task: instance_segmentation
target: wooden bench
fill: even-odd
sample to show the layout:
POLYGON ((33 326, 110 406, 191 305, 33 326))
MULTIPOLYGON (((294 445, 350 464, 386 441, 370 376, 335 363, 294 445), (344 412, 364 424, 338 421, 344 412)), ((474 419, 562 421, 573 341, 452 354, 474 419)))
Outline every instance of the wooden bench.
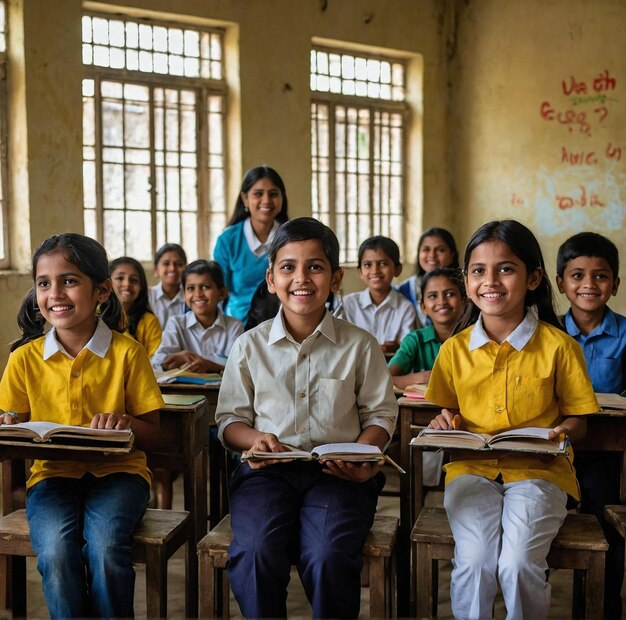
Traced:
MULTIPOLYGON (((134 533, 133 542, 133 562, 146 564, 146 597, 148 618, 165 618, 167 614, 167 561, 181 546, 186 545, 186 553, 190 552, 188 546, 191 524, 188 512, 152 509, 148 509, 134 533)), ((5 610, 12 605, 14 617, 26 617, 26 583, 15 584, 14 591, 20 591, 23 596, 23 601, 10 601, 11 597, 5 586, 7 582, 7 567, 11 556, 35 557, 31 544, 29 528, 25 510, 20 509, 0 518, 0 608, 5 610)), ((191 601, 186 601, 186 609, 190 609, 191 601)))
MULTIPOLYGON (((573 595, 573 617, 580 617, 584 612, 586 618, 603 618, 604 569, 605 555, 608 546, 601 528, 596 518, 592 515, 568 514, 552 545, 547 558, 548 564, 551 568, 574 569, 587 579, 582 579, 585 595, 583 604, 582 593, 575 585, 573 595), (584 610, 578 609, 584 606, 584 610)), ((427 618, 436 616, 437 602, 437 592, 433 585, 433 575, 436 574, 438 560, 451 560, 454 555, 454 541, 445 510, 440 507, 423 507, 411 533, 413 558, 412 581, 416 603, 416 618, 427 618)))
MULTIPOLYGON (((398 527, 398 518, 376 515, 373 525, 362 549, 364 560, 364 570, 369 569, 370 608, 370 618, 389 618, 394 615, 395 607, 395 544, 398 527)), ((197 548, 199 559, 199 618, 229 618, 229 604, 230 590, 226 567, 228 559, 228 549, 233 537, 229 514, 199 542, 197 548)))

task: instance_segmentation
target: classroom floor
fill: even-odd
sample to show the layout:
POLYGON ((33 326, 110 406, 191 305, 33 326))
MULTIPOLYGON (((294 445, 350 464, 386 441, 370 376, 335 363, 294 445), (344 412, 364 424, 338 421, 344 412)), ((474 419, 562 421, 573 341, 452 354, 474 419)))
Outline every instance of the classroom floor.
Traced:
MULTIPOLYGON (((552 598, 549 618, 571 618, 572 572, 565 570, 553 570, 550 577, 552 585, 552 598)), ((184 560, 182 552, 173 557, 169 563, 168 586, 168 617, 173 618, 184 618, 184 560)), ((27 561, 28 573, 28 617, 35 619, 49 618, 43 599, 40 577, 36 569, 36 560, 30 557, 27 561)), ((294 570, 289 588, 288 608, 289 618, 298 619, 310 618, 310 609, 297 575, 294 570)), ((447 620, 452 618, 449 597, 450 562, 441 563, 439 590, 439 618, 447 620)), ((136 619, 146 619, 145 602, 145 571, 143 565, 136 565, 137 576, 135 602, 136 619)), ((379 510, 382 514, 399 515, 399 500, 394 497, 382 496, 379 502, 379 510)), ((369 617, 368 605, 369 601, 367 589, 362 588, 360 619, 369 617)), ((179 476, 175 483, 175 508, 182 508, 182 481, 179 476)), ((501 599, 497 598, 495 609, 495 618, 505 618, 505 611, 501 599)), ((231 598, 230 609, 233 620, 241 619, 236 602, 231 598)), ((391 473, 388 478, 390 487, 398 487, 391 473)), ((429 497, 428 503, 440 503, 440 496, 429 497)), ((626 596, 626 587, 622 594, 626 596)))

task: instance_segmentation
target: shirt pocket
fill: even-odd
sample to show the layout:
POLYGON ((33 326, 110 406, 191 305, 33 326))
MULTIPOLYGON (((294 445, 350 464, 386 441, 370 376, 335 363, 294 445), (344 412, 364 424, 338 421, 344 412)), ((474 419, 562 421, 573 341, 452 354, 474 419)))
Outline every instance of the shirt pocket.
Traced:
POLYGON ((548 409, 554 398, 554 380, 552 377, 544 378, 521 376, 516 376, 513 394, 513 407, 509 411, 509 417, 510 421, 514 426, 536 418, 548 409))
POLYGON ((341 416, 347 413, 355 404, 355 396, 354 381, 350 379, 343 379, 321 378, 319 384, 320 421, 333 425, 333 420, 339 423, 341 416))

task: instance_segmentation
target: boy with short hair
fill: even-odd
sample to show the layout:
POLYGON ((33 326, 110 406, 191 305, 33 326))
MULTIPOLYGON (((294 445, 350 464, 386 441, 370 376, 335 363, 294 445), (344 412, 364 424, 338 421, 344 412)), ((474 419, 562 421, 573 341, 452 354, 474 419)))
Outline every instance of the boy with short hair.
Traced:
MULTIPOLYGON (((564 318, 565 329, 582 347, 594 390, 599 393, 622 393, 626 388, 626 317, 612 311, 606 304, 617 292, 619 284, 619 257, 617 247, 607 238, 597 233, 583 232, 570 237, 558 248, 556 284, 560 292, 565 294, 572 306, 564 318)), ((619 492, 621 461, 619 453, 577 450, 575 458, 575 466, 581 489, 581 512, 597 515, 610 546, 606 556, 604 618, 622 618, 621 588, 624 574, 624 540, 604 519, 604 505, 620 503, 619 492)))
POLYGON ((407 299, 392 288, 392 280, 402 272, 398 245, 391 239, 383 236, 375 236, 367 239, 360 245, 358 255, 358 267, 361 280, 369 287, 363 291, 346 295, 343 299, 343 318, 368 331, 376 337, 383 351, 391 353, 397 350, 402 339, 414 329, 416 320, 415 308, 407 299))

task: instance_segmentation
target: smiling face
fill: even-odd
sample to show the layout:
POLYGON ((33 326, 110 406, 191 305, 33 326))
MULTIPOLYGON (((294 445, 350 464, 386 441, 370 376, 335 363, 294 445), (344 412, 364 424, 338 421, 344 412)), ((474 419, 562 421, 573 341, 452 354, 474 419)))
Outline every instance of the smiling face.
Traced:
POLYGON ((467 294, 475 305, 480 309, 485 329, 490 336, 500 342, 518 326, 525 316, 525 299, 527 291, 536 289, 541 280, 542 270, 538 269, 529 274, 523 262, 510 250, 509 246, 498 240, 482 242, 471 253, 467 268, 466 281, 467 294))
POLYGON ((451 265, 453 258, 453 253, 451 249, 440 236, 428 236, 423 239, 418 251, 418 259, 420 267, 427 273, 436 268, 443 268, 451 265))
POLYGON ((283 316, 290 332, 295 339, 300 340, 311 334, 320 322, 325 312, 325 304, 331 291, 336 292, 340 285, 343 273, 341 268, 334 273, 318 239, 289 242, 277 251, 272 268, 267 270, 266 277, 269 291, 277 294, 282 306, 283 316))
POLYGON ((361 279, 371 291, 380 293, 386 295, 390 291, 393 278, 400 274, 402 267, 401 265, 396 266, 386 253, 381 249, 378 248, 365 250, 362 256, 359 267, 359 272, 361 279))
POLYGON ((136 268, 131 264, 127 263, 120 263, 114 270, 111 275, 113 286, 125 309, 128 310, 136 300, 141 290, 141 280, 140 275, 136 268))
POLYGON ((37 303, 42 315, 56 330, 57 338, 69 352, 73 354, 88 342, 96 329, 96 308, 99 303, 106 301, 111 293, 112 287, 110 281, 105 281, 96 287, 89 277, 79 270, 77 266, 67 260, 61 251, 41 254, 36 266, 35 284, 37 303))
POLYGON ((604 313, 605 307, 611 296, 616 295, 620 280, 614 278, 612 269, 606 259, 599 257, 579 256, 567 262, 562 277, 557 276, 557 285, 560 292, 565 294, 571 305, 574 316, 598 317, 601 321, 604 313))
POLYGON ((176 288, 180 286, 185 263, 182 257, 175 251, 168 251, 163 254, 159 260, 155 268, 155 274, 162 281, 164 288, 176 288))
POLYGON ((436 330, 439 326, 445 331, 449 331, 457 321, 460 315, 463 303, 459 287, 447 277, 443 276, 435 276, 429 279, 426 285, 421 303, 422 310, 426 315, 430 317, 436 330))
POLYGON ((217 309, 219 302, 224 300, 227 292, 225 288, 218 288, 212 278, 209 274, 201 274, 191 273, 187 275, 184 287, 185 302, 194 314, 197 319, 205 328, 213 324, 217 316, 217 309))
POLYGON ((251 222, 256 231, 255 225, 264 227, 273 225, 275 219, 282 209, 283 197, 280 190, 269 178, 265 177, 256 182, 247 192, 241 192, 241 197, 244 204, 249 210, 251 222))

